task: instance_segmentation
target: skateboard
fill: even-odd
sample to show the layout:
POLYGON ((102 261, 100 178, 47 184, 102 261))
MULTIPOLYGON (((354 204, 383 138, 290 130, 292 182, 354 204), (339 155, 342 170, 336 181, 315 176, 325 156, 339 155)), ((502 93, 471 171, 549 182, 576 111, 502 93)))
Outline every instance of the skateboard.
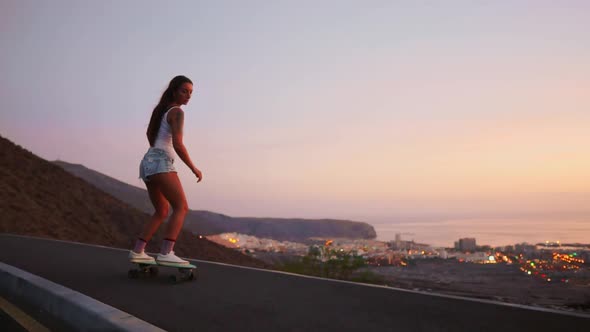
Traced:
POLYGON ((196 277, 195 272, 196 266, 191 264, 158 263, 154 261, 148 262, 131 261, 132 264, 135 264, 139 267, 136 269, 130 269, 128 272, 128 277, 132 279, 136 279, 142 277, 156 277, 159 273, 158 267, 174 268, 178 269, 179 275, 173 274, 169 276, 169 280, 173 283, 176 283, 182 281, 193 281, 196 277))

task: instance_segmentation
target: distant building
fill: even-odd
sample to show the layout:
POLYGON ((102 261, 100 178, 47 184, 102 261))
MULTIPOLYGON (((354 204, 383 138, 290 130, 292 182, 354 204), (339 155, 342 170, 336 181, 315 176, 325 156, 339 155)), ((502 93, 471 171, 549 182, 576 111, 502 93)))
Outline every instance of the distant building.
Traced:
POLYGON ((529 254, 535 251, 537 246, 529 244, 525 242, 523 243, 514 245, 514 249, 516 253, 520 253, 529 254))
POLYGON ((449 257, 448 253, 444 248, 440 248, 435 251, 437 251, 440 258, 444 259, 448 259, 449 257))
POLYGON ((396 233, 395 236, 395 249, 400 249, 401 247, 401 235, 400 233, 396 233))
POLYGON ((460 262, 479 263, 490 263, 492 262, 487 254, 483 252, 477 252, 475 253, 459 253, 452 256, 460 262))
POLYGON ((455 242, 455 249, 461 251, 468 252, 472 252, 476 251, 477 246, 476 245, 476 239, 474 238, 462 238, 455 242))
POLYGON ((506 252, 507 253, 513 253, 515 250, 514 246, 510 245, 508 245, 503 248, 502 247, 502 251, 506 252))

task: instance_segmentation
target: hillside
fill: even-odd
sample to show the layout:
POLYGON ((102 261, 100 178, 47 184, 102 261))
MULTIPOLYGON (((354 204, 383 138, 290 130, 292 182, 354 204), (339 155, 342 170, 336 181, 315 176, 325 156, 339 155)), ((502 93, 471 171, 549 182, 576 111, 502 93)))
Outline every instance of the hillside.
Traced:
MULTIPOLYGON (((131 247, 144 222, 149 218, 148 214, 129 205, 102 191, 78 177, 74 176, 56 165, 41 158, 0 136, 0 214, 2 218, 0 224, 0 232, 36 236, 116 247, 127 249, 131 247)), ((179 237, 175 252, 181 256, 228 263, 259 267, 268 267, 265 263, 193 235, 187 231, 183 231, 179 237)), ((162 227, 148 246, 147 251, 158 251, 162 236, 162 227)))
MULTIPOLYGON (((325 219, 316 220, 308 219, 258 218, 233 217, 208 211, 200 211, 190 210, 185 223, 185 228, 197 234, 209 235, 227 232, 236 232, 261 237, 282 240, 304 242, 313 237, 352 238, 372 239, 376 237, 376 233, 373 227, 367 223, 343 220, 325 219)), ((72 164, 62 161, 53 162, 72 174, 81 178, 104 191, 144 212, 152 213, 153 209, 146 190, 133 186, 77 164, 72 164)))

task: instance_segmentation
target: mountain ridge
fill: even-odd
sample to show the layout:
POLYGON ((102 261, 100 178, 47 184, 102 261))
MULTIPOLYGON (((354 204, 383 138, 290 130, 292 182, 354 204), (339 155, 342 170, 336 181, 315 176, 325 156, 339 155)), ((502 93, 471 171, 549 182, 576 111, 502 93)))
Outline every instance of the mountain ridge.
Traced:
MULTIPOLYGON (((372 225, 367 223, 347 220, 327 219, 281 218, 234 217, 206 210, 190 210, 186 218, 184 227, 195 234, 209 235, 230 232, 234 232, 261 237, 287 241, 306 242, 313 237, 349 238, 372 239, 376 238, 376 233, 372 225)), ((74 175, 83 179, 119 199, 147 213, 154 213, 146 190, 126 183, 108 176, 79 164, 74 164, 63 161, 52 162, 74 175)))

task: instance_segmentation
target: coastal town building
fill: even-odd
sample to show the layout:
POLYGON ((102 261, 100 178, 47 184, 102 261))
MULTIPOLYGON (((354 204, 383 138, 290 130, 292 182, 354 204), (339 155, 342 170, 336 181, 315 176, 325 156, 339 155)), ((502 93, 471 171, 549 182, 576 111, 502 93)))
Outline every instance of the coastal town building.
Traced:
POLYGON ((467 252, 475 252, 477 248, 476 243, 476 239, 474 238, 462 238, 455 242, 455 249, 460 251, 467 252))

